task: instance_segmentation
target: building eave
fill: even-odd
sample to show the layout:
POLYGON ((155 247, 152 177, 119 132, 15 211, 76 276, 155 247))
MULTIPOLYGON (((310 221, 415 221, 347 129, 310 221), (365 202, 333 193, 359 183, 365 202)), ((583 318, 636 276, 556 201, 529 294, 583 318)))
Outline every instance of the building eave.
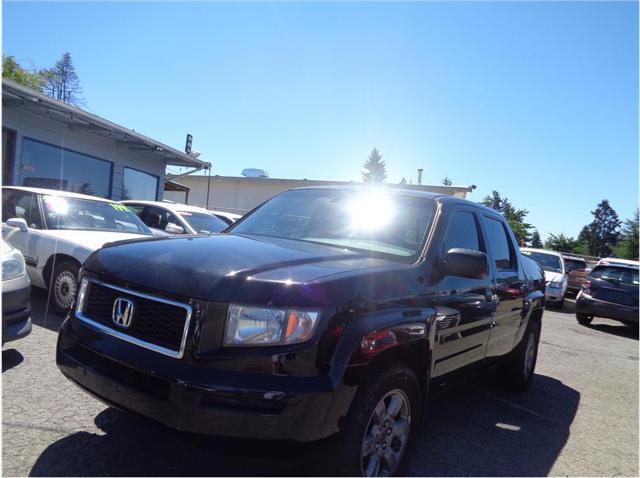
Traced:
POLYGON ((120 143, 129 143, 132 149, 140 149, 159 156, 169 165, 202 169, 209 167, 209 163, 205 162, 146 136, 76 107, 50 97, 8 79, 3 79, 2 92, 3 106, 7 107, 15 103, 33 112, 51 119, 52 113, 56 116, 56 120, 66 122, 70 129, 83 129, 120 143))
MULTIPOLYGON (((279 178, 232 176, 211 175, 211 181, 214 182, 217 180, 234 181, 260 183, 273 183, 277 182, 284 183, 299 184, 301 181, 306 183, 310 186, 316 185, 346 185, 361 186, 365 183, 350 181, 319 180, 313 179, 293 179, 279 178)), ((476 187, 475 185, 461 186, 430 185, 426 184, 421 185, 384 183, 385 186, 419 191, 430 190, 428 191, 450 195, 457 193, 471 193, 476 187)), ((193 174, 189 176, 189 180, 197 180, 208 181, 209 176, 198 174, 193 174)), ((167 178, 171 179, 174 175, 168 175, 167 178)))

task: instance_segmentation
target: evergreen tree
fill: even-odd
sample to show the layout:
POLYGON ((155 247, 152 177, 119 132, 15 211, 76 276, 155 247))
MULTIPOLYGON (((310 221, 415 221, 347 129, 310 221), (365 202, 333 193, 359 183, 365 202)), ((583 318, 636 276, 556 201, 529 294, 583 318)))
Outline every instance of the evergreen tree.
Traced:
POLYGON ((603 199, 592 213, 594 220, 588 225, 583 228, 578 239, 587 245, 588 251, 591 255, 601 257, 610 256, 614 248, 618 242, 619 234, 618 229, 621 223, 616 212, 610 205, 607 199, 603 199))
POLYGON ((452 180, 447 176, 445 176, 442 180, 442 184, 446 186, 451 186, 452 184, 452 180))
POLYGON ((629 259, 638 260, 639 256, 639 230, 640 224, 639 211, 637 208, 632 219, 627 219, 621 233, 619 242, 614 251, 614 255, 617 257, 629 259))
POLYGON ((533 226, 524 220, 529 211, 525 209, 517 209, 510 203, 506 197, 503 199, 497 191, 493 191, 491 195, 487 196, 479 203, 503 214, 507 220, 518 242, 518 246, 524 246, 530 241, 531 237, 530 230, 533 226))
POLYGON ((371 153, 368 159, 364 164, 365 171, 362 172, 364 182, 380 183, 385 181, 387 177, 385 163, 382 159, 382 156, 375 147, 371 153))
POLYGON ((531 243, 531 247, 536 248, 542 248, 543 244, 541 240, 540 235, 537 229, 535 229, 532 235, 531 243))
POLYGON ((80 96, 82 92, 77 74, 69 53, 68 52, 63 54, 62 58, 58 61, 54 67, 42 71, 41 74, 45 81, 43 89, 47 95, 55 99, 77 106, 84 106, 85 100, 80 96))

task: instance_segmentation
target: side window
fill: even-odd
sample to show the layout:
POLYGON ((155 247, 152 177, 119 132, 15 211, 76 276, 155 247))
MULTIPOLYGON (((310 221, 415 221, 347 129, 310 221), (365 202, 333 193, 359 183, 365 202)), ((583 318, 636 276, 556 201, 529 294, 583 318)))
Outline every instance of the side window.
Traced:
POLYGON ((498 269, 503 270, 515 269, 515 255, 513 246, 503 223, 485 215, 485 226, 487 238, 492 255, 498 269))
POLYGON ((139 217, 141 217, 144 209, 144 205, 134 204, 126 204, 126 205, 128 209, 139 217))
POLYGON ((444 249, 445 253, 452 248, 461 248, 475 250, 481 250, 480 241, 476 221, 473 213, 465 211, 457 211, 452 214, 447 229, 444 242, 444 249))
POLYGON ((6 222, 7 219, 16 218, 21 218, 25 220, 30 228, 42 229, 42 222, 36 194, 20 191, 4 190, 2 197, 3 206, 2 209, 2 221, 6 222))
POLYGON ((181 225, 178 219, 174 214, 167 210, 156 206, 145 206, 140 218, 148 226, 157 229, 164 230, 169 222, 177 225, 181 225))

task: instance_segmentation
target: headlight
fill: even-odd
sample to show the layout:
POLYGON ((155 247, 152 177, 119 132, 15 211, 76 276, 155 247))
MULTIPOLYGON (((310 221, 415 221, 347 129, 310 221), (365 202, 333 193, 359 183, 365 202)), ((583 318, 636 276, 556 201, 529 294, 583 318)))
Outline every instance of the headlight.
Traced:
POLYGON ((86 298, 88 285, 89 283, 88 278, 84 277, 81 280, 80 286, 77 294, 76 301, 76 312, 84 312, 84 306, 86 298))
POLYGON ((293 309, 265 308, 230 304, 228 311, 224 344, 230 346, 258 346, 281 345, 299 343, 309 340, 312 336, 320 314, 316 311, 304 311, 293 309))
POLYGON ((558 282, 551 282, 549 283, 549 287, 553 288, 557 288, 560 289, 564 287, 564 281, 560 281, 558 282))
POLYGON ((16 251, 4 257, 2 261, 2 280, 5 281, 18 278, 24 275, 26 271, 25 267, 25 263, 23 258, 21 254, 16 251))

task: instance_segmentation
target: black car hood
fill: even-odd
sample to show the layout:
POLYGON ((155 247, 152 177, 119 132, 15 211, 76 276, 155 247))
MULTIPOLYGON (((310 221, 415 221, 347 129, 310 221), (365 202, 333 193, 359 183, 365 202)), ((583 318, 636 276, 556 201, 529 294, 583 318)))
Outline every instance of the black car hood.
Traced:
POLYGON ((172 237, 115 244, 101 249, 89 257, 84 265, 85 269, 98 274, 105 279, 140 287, 144 289, 200 299, 276 305, 339 305, 358 297, 366 300, 366 296, 381 298, 391 295, 406 295, 408 285, 403 273, 416 270, 410 264, 378 258, 345 249, 307 242, 259 236, 245 236, 230 234, 219 234, 211 236, 172 237))

